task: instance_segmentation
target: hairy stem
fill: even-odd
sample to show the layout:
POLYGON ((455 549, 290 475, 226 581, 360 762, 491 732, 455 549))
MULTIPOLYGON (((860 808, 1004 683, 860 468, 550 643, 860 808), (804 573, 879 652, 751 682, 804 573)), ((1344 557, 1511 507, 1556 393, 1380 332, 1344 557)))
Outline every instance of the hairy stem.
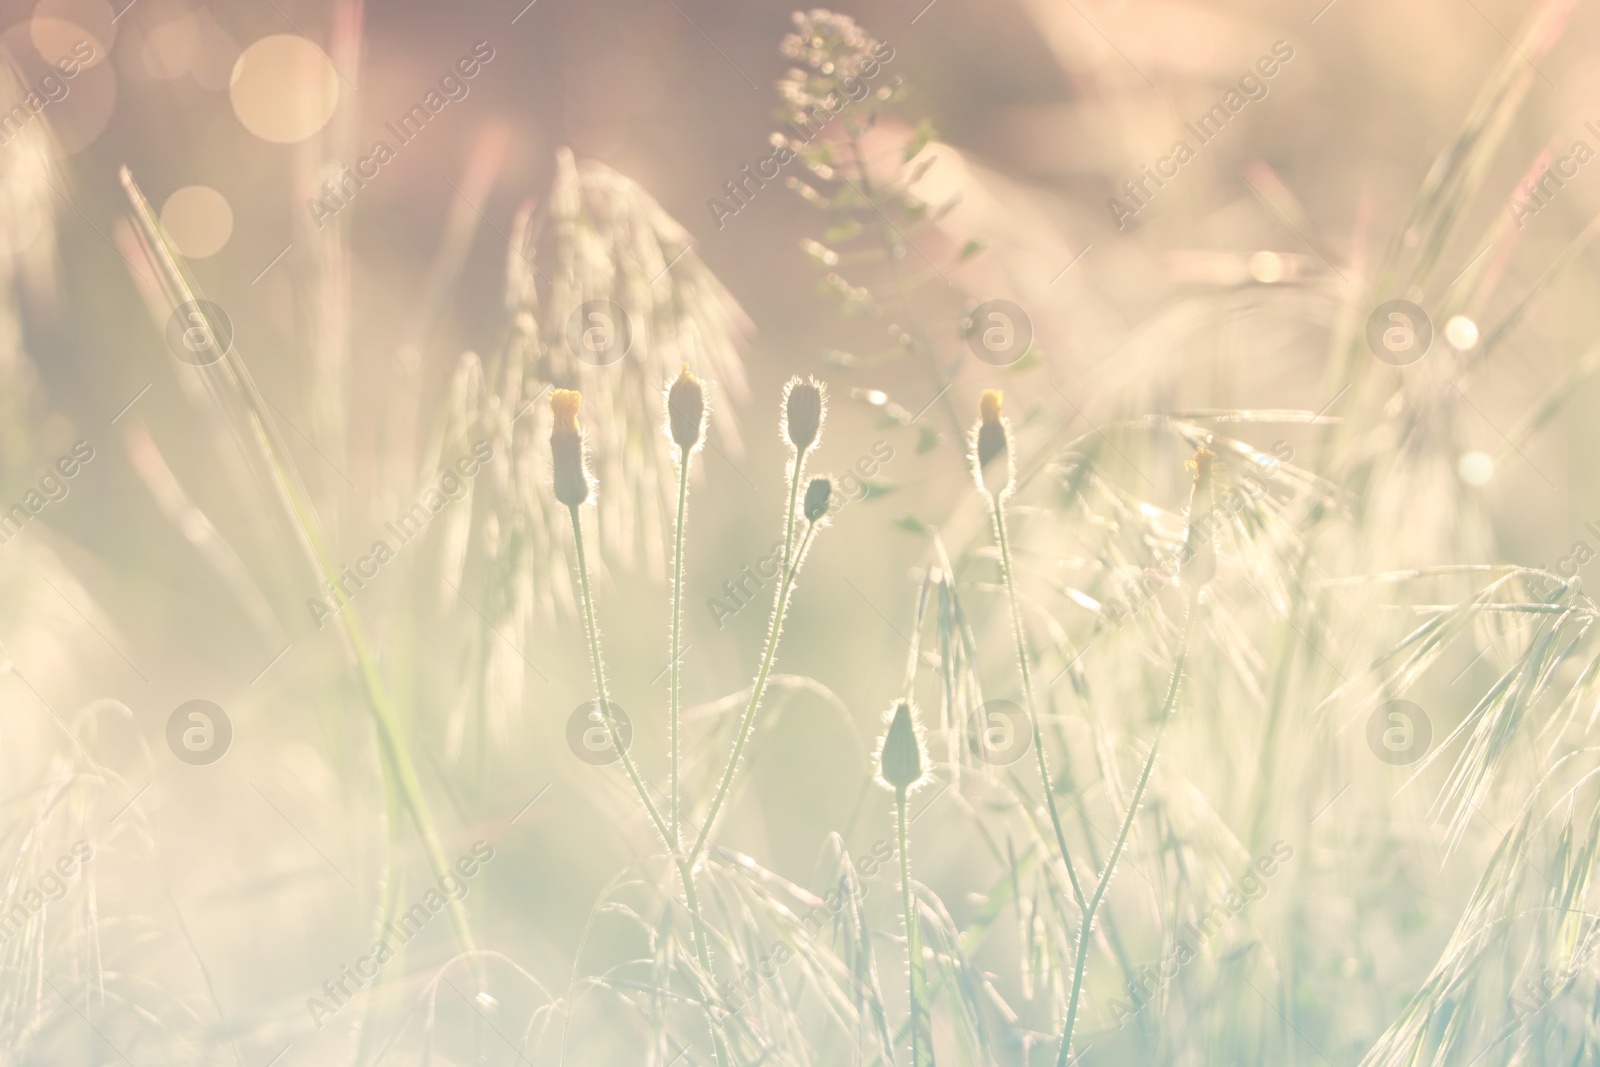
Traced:
POLYGON ((1007 591, 1016 648, 1033 738, 1033 747, 1050 818, 1076 901, 1081 909, 1086 909, 1086 900, 1070 857, 1055 797, 1055 791, 1049 771, 1031 677, 1024 635, 1023 622, 1014 574, 1003 501, 997 495, 990 495, 991 514, 1000 551, 1004 583, 1007 591))
POLYGON ((618 753, 629 777, 652 822, 668 848, 672 848, 673 839, 668 826, 650 799, 647 789, 616 729, 601 652, 578 505, 568 505, 573 532, 583 611, 595 680, 603 718, 612 744, 618 753))
POLYGON ((684 577, 684 538, 688 493, 690 452, 686 448, 681 450, 679 486, 675 530, 670 651, 669 739, 670 749, 670 789, 669 796, 671 836, 671 846, 676 851, 681 851, 680 777, 680 663, 681 617, 684 577))
POLYGON ((1197 607, 1195 594, 1191 593, 1167 694, 1147 756, 1116 840, 1083 916, 1065 1026, 1056 1066, 1063 1067, 1069 1062, 1072 1035, 1080 996, 1094 916, 1105 895, 1125 845, 1149 782, 1162 738, 1176 702, 1188 653, 1193 622, 1197 607))
POLYGON ((817 528, 815 523, 810 523, 794 557, 794 565, 787 572, 776 598, 762 661, 757 673, 732 752, 696 841, 686 858, 691 867, 705 846, 727 796, 753 726, 755 715, 766 686, 779 642, 793 584, 817 528))
POLYGON ((907 792, 903 787, 896 790, 896 798, 903 908, 907 942, 910 1016, 909 1025, 911 1039, 912 1067, 921 1067, 925 1063, 932 1064, 930 1032, 930 1045, 925 1055, 922 1038, 928 1013, 926 982, 920 938, 920 929, 911 888, 908 837, 907 792))
POLYGON ((715 985, 715 980, 694 877, 693 866, 680 853, 675 857, 684 886, 686 903, 691 913, 691 942, 708 986, 707 1003, 706 1007, 716 1057, 719 1067, 729 1067, 729 1055, 724 1040, 722 1024, 712 1011, 710 1004, 715 985))

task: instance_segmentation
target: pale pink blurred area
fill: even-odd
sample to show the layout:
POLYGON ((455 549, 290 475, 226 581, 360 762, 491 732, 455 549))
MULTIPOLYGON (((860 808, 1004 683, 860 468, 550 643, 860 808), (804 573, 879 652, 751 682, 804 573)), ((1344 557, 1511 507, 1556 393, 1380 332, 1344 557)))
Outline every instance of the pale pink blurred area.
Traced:
MULTIPOLYGON (((1050 734, 1113 829, 1180 632, 1165 615, 1074 658, 1107 598, 1088 592, 1092 538, 1141 579, 1157 573, 1138 553, 1184 536, 1202 449, 1215 433, 1225 480, 1296 454, 1308 469, 1341 442, 1377 470, 1372 500, 1305 474, 1296 511, 1253 531, 1305 568, 1298 591, 1256 556, 1229 564, 1248 598, 1194 594, 1241 643, 1194 673, 1208 713, 1179 719, 1229 756, 1205 765, 1180 744, 1162 757, 1201 784, 1162 792, 1157 817, 1202 841, 1212 882, 1252 846, 1222 815, 1267 758, 1252 732, 1278 662, 1297 686, 1324 669, 1306 652, 1347 640, 1364 654, 1403 605, 1368 603, 1376 623, 1296 629, 1356 569, 1558 560, 1600 510, 1594 371, 1600 162, 1583 161, 1534 200, 1529 189, 1600 141, 1600 10, 1571 1, 857 0, 839 8, 893 53, 872 77, 864 129, 838 117, 805 142, 815 163, 777 161, 796 133, 778 86, 803 59, 779 52, 796 14, 777 0, 20 0, 0 12, 0 518, 21 501, 26 525, 0 548, 0 773, 20 797, 0 842, 102 834, 105 897, 71 896, 58 949, 68 1006, 137 1006, 102 1036, 135 1063, 331 1064, 390 1062, 516 1062, 495 1028, 558 1035, 553 1004, 579 1018, 568 1063, 635 1064, 623 985, 590 978, 635 962, 622 920, 666 915, 625 894, 675 876, 616 768, 585 764, 567 730, 595 691, 567 511, 550 504, 551 388, 580 389, 587 461, 602 479, 582 513, 607 657, 649 774, 663 785, 676 457, 662 432, 666 386, 685 367, 703 379, 711 414, 691 467, 683 677, 692 787, 713 783, 763 643, 772 587, 747 576, 771 555, 793 460, 777 429, 780 391, 797 374, 828 382, 827 437, 811 468, 852 499, 820 526, 725 831, 720 907, 735 913, 785 879, 810 886, 842 842, 887 850, 888 800, 869 786, 872 741, 905 676, 984 647, 980 683, 1019 700, 989 499, 974 495, 968 435, 990 390, 1014 427, 1025 601, 1050 734), (324 1028, 306 1004, 372 946, 373 930, 482 840, 500 851, 466 896, 470 938, 440 911, 381 998, 351 998, 324 1028), (1429 360, 1412 369, 1366 360, 1367 316, 1379 292, 1439 311, 1429 360), (213 766, 188 763, 167 740, 173 709, 201 699, 228 710, 234 746, 213 766), (629 354, 609 364, 571 342, 611 302, 632 309, 629 354), (1382 533, 1313 567, 1307 524, 1356 514, 1382 533), (985 360, 979 308, 1017 308, 1028 352, 985 360), (40 511, 27 496, 80 439, 96 458, 40 511), (414 540, 391 530, 430 490, 443 502, 414 540), (1520 105, 1461 131, 1491 90, 1520 105), (1473 186, 1460 203, 1427 200, 1448 178, 1473 186), (1427 477, 1380 477, 1407 458, 1427 477)), ((1062 974, 1028 956, 1037 923, 984 899, 972 873, 1015 841, 937 835, 1010 802, 999 788, 945 799, 920 884, 947 893, 949 931, 1005 913, 979 969, 1004 993, 1006 1067, 1040 1064, 1062 974)), ((1404 1004, 1426 952, 1383 944, 1368 1007, 1314 1004, 1333 1062, 1354 1063, 1404 1004)), ((0 1035, 68 1035, 27 1063, 114 1062, 59 1002, 45 1013, 42 951, 0 993, 0 1035)), ((1358 790, 1420 854, 1441 899, 1476 884, 1449 861, 1419 790, 1368 778, 1358 790)), ((1299 688, 1282 737, 1328 747, 1331 768, 1294 786, 1338 790, 1361 708, 1299 688)), ((1150 923, 1135 958, 1164 948, 1166 914, 1128 897, 1116 917, 1150 923)), ((1447 935, 1434 900, 1406 916, 1431 952, 1447 935)), ((1368 666, 1332 653, 1329 688, 1366 684, 1368 666)), ((1510 628, 1457 631, 1510 659, 1510 628)), ((867 941, 904 952, 892 909, 867 941)), ((1047 909, 1071 910, 1063 887, 1034 872, 1047 909)), ((1116 977, 1098 926, 1089 934, 1106 990, 1116 977)), ((902 998, 900 954, 872 964, 902 998)), ((674 1064, 665 1032, 650 1034, 650 1064, 674 1064)), ((1358 807, 1341 826, 1361 841, 1375 822, 1358 807)), ((1180 602, 1188 577, 1149 596, 1180 602)))

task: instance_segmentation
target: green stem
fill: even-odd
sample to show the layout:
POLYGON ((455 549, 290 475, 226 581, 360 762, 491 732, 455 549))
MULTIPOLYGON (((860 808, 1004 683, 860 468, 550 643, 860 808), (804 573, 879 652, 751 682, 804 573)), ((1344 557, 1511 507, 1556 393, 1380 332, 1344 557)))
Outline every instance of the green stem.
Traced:
POLYGON ((1064 1067, 1068 1062, 1094 916, 1109 886, 1150 779, 1161 741, 1175 705, 1188 652, 1193 622, 1197 606, 1195 593, 1191 592, 1168 690, 1155 735, 1118 835, 1103 872, 1083 916, 1066 1021, 1056 1067, 1064 1067))
MULTIPOLYGON (((669 716, 670 753, 670 843, 684 888, 685 902, 691 914, 691 943, 710 990, 714 993, 714 976, 692 867, 682 856, 680 785, 680 686, 679 682, 682 596, 684 581, 684 536, 687 506, 690 450, 680 450, 680 473, 674 544, 674 571, 672 605, 669 716)), ((729 1061, 720 1021, 711 1013, 711 995, 708 991, 707 1009, 718 1067, 727 1067, 729 1061)))
POLYGON ((777 597, 762 659, 731 755, 697 839, 686 858, 691 867, 705 846, 726 798, 753 726, 754 718, 768 680, 781 634, 789 598, 794 581, 817 527, 815 523, 810 523, 795 555, 793 568, 788 570, 777 597))
POLYGON ((592 663, 602 714, 609 736, 640 799, 656 829, 670 849, 673 839, 668 826, 652 802, 632 760, 616 729, 610 703, 597 627, 578 505, 568 505, 574 536, 583 610, 592 663))
POLYGON ((706 1006, 718 1067, 728 1067, 729 1055, 725 1044, 721 1022, 711 1011, 711 1000, 714 993, 715 982, 694 877, 693 866, 680 855, 675 857, 684 886, 686 902, 691 912, 691 942, 708 986, 706 1006))
POLYGON ((1076 901, 1081 909, 1086 907, 1084 895, 1069 854, 1050 776, 1032 683, 1024 635, 1023 622, 1015 581, 1003 502, 996 494, 989 497, 996 536, 1001 555, 1003 578, 1007 591, 1016 648, 1033 737, 1033 745, 1049 814, 1076 901))
MULTIPOLYGON (((337 614, 359 668, 362 685, 374 720, 382 771, 398 788, 436 879, 453 872, 435 833, 424 794, 405 741, 399 718, 349 601, 336 600, 337 614)), ((236 347, 218 351, 214 338, 210 343, 221 376, 231 382, 246 409, 257 447, 274 477, 280 496, 312 568, 327 582, 337 586, 340 572, 323 537, 317 515, 288 451, 266 409, 266 402, 236 347)), ((126 166, 120 176, 170 302, 176 307, 194 302, 202 293, 126 166)), ((464 906, 458 899, 448 903, 454 929, 463 949, 471 954, 476 948, 464 906)))
POLYGON ((910 863, 908 840, 907 791, 900 787, 896 792, 903 911, 906 930, 908 961, 912 1067, 921 1067, 925 1063, 932 1064, 930 1032, 930 1046, 925 1057, 921 1039, 924 1029, 921 1021, 927 1017, 927 993, 920 937, 920 928, 914 904, 909 871, 910 863))
POLYGON ((785 520, 785 548, 781 573, 785 582, 789 578, 792 558, 792 548, 795 520, 798 504, 800 483, 803 477, 806 453, 798 451, 793 460, 790 491, 785 520))
POLYGON ((669 716, 670 756, 670 796, 671 844, 675 851, 681 850, 680 780, 680 687, 679 683, 682 597, 684 581, 684 538, 688 492, 690 451, 686 448, 681 450, 679 487, 675 529, 674 570, 672 605, 669 716))

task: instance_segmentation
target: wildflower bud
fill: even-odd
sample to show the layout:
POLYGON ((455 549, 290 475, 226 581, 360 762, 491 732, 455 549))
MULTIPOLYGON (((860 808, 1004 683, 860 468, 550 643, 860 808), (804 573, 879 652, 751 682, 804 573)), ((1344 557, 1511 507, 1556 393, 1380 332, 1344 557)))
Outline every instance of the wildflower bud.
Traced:
POLYGON ((826 477, 819 477, 812 480, 808 485, 804 501, 804 515, 809 522, 815 523, 827 513, 831 495, 831 480, 826 477))
POLYGON ((559 502, 570 507, 580 505, 587 500, 590 490, 590 477, 587 466, 582 435, 577 419, 582 394, 573 390, 558 389, 553 392, 550 400, 553 423, 551 439, 554 491, 559 502))
POLYGON ((678 377, 669 388, 667 396, 668 424, 671 438, 686 455, 700 443, 704 428, 706 407, 704 389, 700 381, 685 364, 678 377))
POLYGON ((805 380, 795 377, 790 380, 786 387, 784 396, 783 429, 785 436, 798 453, 803 454, 811 449, 817 441, 825 411, 825 396, 821 385, 813 379, 805 380))
POLYGON ((1001 416, 1002 404, 1002 391, 989 389, 983 393, 980 402, 980 419, 973 436, 972 457, 974 465, 974 476, 980 489, 998 495, 1010 490, 1013 479, 1010 451, 1009 431, 1001 416), (991 465, 997 461, 1000 465, 991 469, 991 465))
POLYGON ((1216 529, 1216 510, 1213 505, 1213 472, 1219 461, 1215 453, 1202 445, 1185 465, 1194 473, 1194 477, 1185 542, 1180 559, 1180 579, 1198 589, 1211 581, 1217 570, 1215 545, 1216 529))
POLYGON ((926 761, 922 750, 923 742, 915 723, 911 703, 901 700, 896 706, 879 750, 879 780, 895 792, 908 791, 922 781, 926 761))

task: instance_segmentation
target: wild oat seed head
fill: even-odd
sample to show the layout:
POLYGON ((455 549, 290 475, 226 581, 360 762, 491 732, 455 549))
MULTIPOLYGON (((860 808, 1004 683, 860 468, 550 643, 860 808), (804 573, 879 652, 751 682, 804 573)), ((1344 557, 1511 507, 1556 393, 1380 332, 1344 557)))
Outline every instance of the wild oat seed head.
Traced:
POLYGON ((677 378, 668 389, 666 398, 669 435, 684 455, 700 446, 705 431, 706 413, 705 388, 686 363, 677 378))
POLYGON ((814 478, 808 485, 804 501, 804 514, 808 522, 815 523, 827 514, 831 493, 831 481, 827 476, 814 478))
POLYGON ((910 792, 923 782, 927 761, 921 729, 916 720, 913 707, 908 701, 898 701, 893 710, 887 730, 881 741, 878 757, 880 783, 897 793, 903 791, 910 792))
POLYGON ((802 379, 796 376, 786 384, 783 401, 782 428, 784 437, 801 455, 809 451, 817 444, 826 410, 825 386, 814 378, 802 379))
POLYGON ((582 397, 576 390, 557 389, 551 395, 552 428, 551 441, 554 491, 558 502, 570 507, 584 504, 592 487, 584 449, 583 437, 577 418, 582 397))
POLYGON ((975 480, 979 488, 994 495, 1000 495, 1010 491, 1014 479, 1008 427, 1002 415, 1002 392, 998 390, 986 390, 980 398, 980 420, 972 434, 971 458, 975 480))

